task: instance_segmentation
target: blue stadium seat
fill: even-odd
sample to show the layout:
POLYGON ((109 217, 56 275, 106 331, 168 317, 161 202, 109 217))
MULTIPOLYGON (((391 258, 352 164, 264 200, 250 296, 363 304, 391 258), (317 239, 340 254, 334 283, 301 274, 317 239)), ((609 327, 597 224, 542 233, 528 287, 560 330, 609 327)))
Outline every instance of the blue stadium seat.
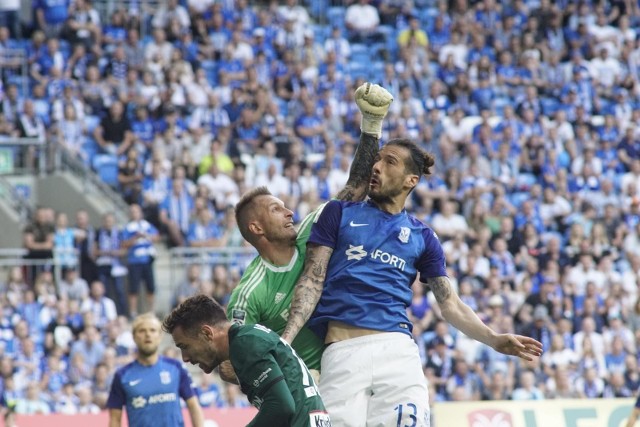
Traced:
POLYGON ((369 75, 369 71, 370 65, 368 62, 364 62, 356 61, 352 60, 349 64, 349 74, 352 80, 362 77, 363 78, 368 79, 369 75))
POLYGON ((383 80, 384 74, 384 69, 385 63, 382 61, 376 61, 371 64, 370 71, 370 79, 374 82, 380 82, 383 80))
POLYGON ((344 30, 345 28, 345 17, 346 9, 343 7, 336 6, 330 7, 327 11, 327 20, 331 28, 335 26, 339 27, 344 30))
POLYGON ((118 163, 117 156, 113 155, 105 154, 100 154, 93 157, 92 163, 93 167, 96 172, 100 177, 102 181, 109 185, 113 187, 117 187, 118 183, 118 163))
POLYGON ((85 123, 87 131, 88 134, 92 134, 96 127, 100 124, 100 120, 101 120, 99 116, 92 115, 89 115, 85 116, 85 123))

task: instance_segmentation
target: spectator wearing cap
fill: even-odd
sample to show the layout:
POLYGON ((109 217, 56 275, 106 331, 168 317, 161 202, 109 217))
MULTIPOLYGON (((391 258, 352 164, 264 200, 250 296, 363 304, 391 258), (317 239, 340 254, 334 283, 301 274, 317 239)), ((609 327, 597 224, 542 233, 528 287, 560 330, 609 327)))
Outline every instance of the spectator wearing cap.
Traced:
POLYGON ((431 347, 428 351, 428 356, 426 359, 425 371, 430 372, 431 382, 434 383, 437 393, 444 397, 447 393, 447 382, 453 372, 455 361, 453 357, 453 352, 446 344, 444 338, 440 337, 435 337, 431 342, 431 347))

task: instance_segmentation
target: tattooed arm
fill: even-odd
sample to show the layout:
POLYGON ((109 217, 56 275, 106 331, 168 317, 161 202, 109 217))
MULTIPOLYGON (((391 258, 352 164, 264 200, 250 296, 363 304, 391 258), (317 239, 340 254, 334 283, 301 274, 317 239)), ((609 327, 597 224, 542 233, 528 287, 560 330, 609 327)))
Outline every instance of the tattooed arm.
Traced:
POLYGON ((345 186, 336 196, 337 199, 348 201, 360 201, 364 199, 368 193, 369 186, 374 159, 379 149, 379 141, 376 135, 368 134, 363 132, 360 137, 360 141, 350 168, 349 177, 345 186))
POLYGON ((351 167, 348 181, 344 189, 336 195, 337 199, 348 201, 360 201, 364 199, 368 192, 371 171, 374 164, 373 160, 378 151, 383 121, 393 100, 393 96, 384 87, 366 82, 356 89, 354 96, 356 104, 362 115, 360 141, 351 167))
POLYGON ((282 335, 283 339, 290 343, 294 340, 297 334, 308 320, 313 312, 319 300, 322 293, 328 263, 332 253, 333 249, 329 247, 309 243, 307 247, 306 257, 303 271, 296 285, 294 294, 286 327, 282 335))
POLYGON ((483 323, 474 311, 462 301, 452 288, 450 280, 445 276, 426 279, 427 283, 434 295, 444 318, 448 322, 466 335, 476 340, 493 347, 495 339, 497 334, 483 323))
POLYGON ((543 348, 541 343, 534 339, 529 337, 507 333, 503 334, 498 334, 483 323, 472 309, 464 303, 452 289, 450 281, 446 276, 427 279, 427 284, 433 292, 445 320, 451 324, 466 335, 491 347, 498 352, 531 361, 533 357, 539 357, 542 353, 543 348))

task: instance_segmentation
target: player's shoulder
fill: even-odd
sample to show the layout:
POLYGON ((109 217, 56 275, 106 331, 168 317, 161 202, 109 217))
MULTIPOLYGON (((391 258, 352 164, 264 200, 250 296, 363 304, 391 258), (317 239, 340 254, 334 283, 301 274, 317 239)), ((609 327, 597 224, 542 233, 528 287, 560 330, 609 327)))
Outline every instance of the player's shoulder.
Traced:
POLYGON ((122 378, 126 376, 129 373, 136 370, 136 367, 140 364, 135 360, 117 369, 114 376, 116 378, 122 378))
POLYGON ((265 279, 266 269, 262 259, 260 256, 256 256, 249 265, 240 279, 237 285, 232 292, 232 297, 235 295, 239 295, 249 289, 246 288, 256 288, 254 287, 265 279))
POLYGON ((266 326, 259 324, 254 324, 250 325, 241 325, 233 326, 230 335, 232 338, 231 345, 239 346, 246 350, 245 346, 249 346, 254 349, 259 348, 271 347, 275 342, 279 341, 279 336, 266 326))

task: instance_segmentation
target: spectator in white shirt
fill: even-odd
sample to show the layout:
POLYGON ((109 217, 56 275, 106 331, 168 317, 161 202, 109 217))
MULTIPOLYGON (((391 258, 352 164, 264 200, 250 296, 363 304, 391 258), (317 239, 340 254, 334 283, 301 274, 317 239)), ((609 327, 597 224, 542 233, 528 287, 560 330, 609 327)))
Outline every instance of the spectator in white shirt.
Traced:
POLYGON ((298 0, 286 0, 286 4, 278 7, 278 15, 282 21, 293 21, 296 31, 301 32, 307 27, 310 22, 310 18, 308 13, 306 9, 302 6, 298 5, 298 0))
POLYGON ((189 29, 191 22, 188 12, 186 8, 178 4, 178 0, 168 0, 166 5, 160 7, 156 12, 152 20, 152 26, 155 28, 167 29, 168 25, 172 20, 176 19, 182 29, 189 29))
POLYGON ((334 52, 337 62, 342 63, 346 63, 351 55, 351 48, 350 44, 348 40, 342 36, 342 32, 339 26, 334 26, 331 31, 330 37, 325 40, 324 47, 325 53, 334 52))
POLYGON ((434 215, 432 222, 432 227, 437 234, 443 239, 452 238, 456 233, 460 232, 464 234, 468 231, 468 225, 464 217, 456 212, 456 203, 452 201, 447 201, 442 204, 441 212, 434 215))
POLYGON ((598 84, 606 89, 610 89, 619 82, 621 71, 620 61, 610 56, 610 51, 603 47, 598 52, 598 56, 595 57, 590 61, 589 66, 592 77, 596 80, 598 84))
POLYGON ((117 318, 117 312, 115 304, 113 300, 105 296, 105 288, 103 283, 96 280, 91 285, 89 298, 85 299, 82 303, 80 308, 81 312, 92 312, 97 327, 102 328, 117 318))
POLYGON ((214 201, 218 209, 222 209, 227 206, 234 205, 239 199, 239 189, 237 184, 227 175, 220 172, 216 163, 213 161, 207 173, 199 177, 197 182, 198 186, 203 185, 208 189, 209 198, 214 201))
POLYGON ((153 32, 153 40, 145 47, 145 60, 148 65, 155 60, 157 61, 162 68, 168 67, 171 62, 171 57, 173 49, 173 45, 166 40, 166 34, 164 30, 160 28, 156 28, 153 32))
POLYGON ((346 9, 345 18, 345 24, 350 33, 350 41, 356 43, 360 43, 365 41, 376 35, 378 27, 380 24, 380 18, 377 9, 373 6, 369 4, 369 0, 358 0, 357 2, 351 5, 346 9))
POLYGON ((462 36, 459 32, 455 31, 451 35, 450 42, 444 45, 441 49, 438 56, 438 60, 441 65, 444 65, 449 55, 452 55, 454 60, 454 64, 465 71, 467 68, 468 48, 462 39, 462 36))

